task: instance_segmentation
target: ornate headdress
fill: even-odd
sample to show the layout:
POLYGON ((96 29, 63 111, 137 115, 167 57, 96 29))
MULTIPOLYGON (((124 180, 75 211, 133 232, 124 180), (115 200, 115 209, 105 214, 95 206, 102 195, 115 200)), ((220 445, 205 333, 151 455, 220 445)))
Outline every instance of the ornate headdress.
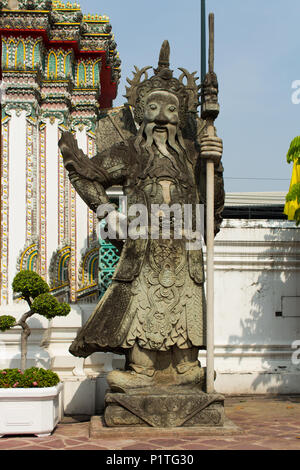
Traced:
POLYGON ((179 68, 182 72, 179 79, 173 78, 173 71, 169 69, 169 64, 170 48, 169 43, 166 39, 162 45, 159 57, 158 68, 154 70, 154 75, 149 79, 147 71, 153 67, 149 66, 139 69, 135 66, 134 76, 132 80, 126 78, 131 87, 126 87, 126 97, 129 103, 134 109, 135 120, 140 124, 143 122, 145 105, 147 97, 151 92, 158 91, 167 91, 172 93, 177 96, 180 105, 179 114, 181 127, 184 123, 188 112, 196 113, 199 105, 199 90, 201 86, 196 83, 197 77, 195 77, 196 71, 191 74, 184 68, 179 68), (182 82, 186 78, 186 85, 182 82))

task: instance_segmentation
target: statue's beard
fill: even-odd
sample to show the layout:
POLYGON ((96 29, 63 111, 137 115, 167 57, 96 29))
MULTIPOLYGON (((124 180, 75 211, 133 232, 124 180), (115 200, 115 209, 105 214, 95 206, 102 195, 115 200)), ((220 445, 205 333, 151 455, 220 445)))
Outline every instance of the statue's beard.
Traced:
POLYGON ((155 146, 164 157, 173 158, 169 151, 170 147, 180 158, 185 148, 184 142, 179 126, 169 123, 163 126, 166 130, 166 132, 156 132, 154 128, 158 127, 155 123, 151 122, 152 123, 143 123, 140 128, 138 132, 137 137, 134 144, 136 149, 140 155, 142 148, 145 148, 149 154, 152 160, 154 156, 154 151, 153 147, 155 146))

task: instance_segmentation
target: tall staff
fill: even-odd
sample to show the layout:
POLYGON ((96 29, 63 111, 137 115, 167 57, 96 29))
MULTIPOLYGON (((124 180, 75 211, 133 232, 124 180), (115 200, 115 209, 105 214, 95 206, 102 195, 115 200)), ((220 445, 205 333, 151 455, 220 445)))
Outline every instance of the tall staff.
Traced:
POLYGON ((206 9, 205 0, 201 0, 201 83, 203 83, 206 75, 206 9))
MULTIPOLYGON (((214 154, 208 151, 206 155, 207 161, 206 171, 207 175, 206 192, 206 262, 207 266, 206 273, 206 284, 207 288, 206 292, 207 300, 207 334, 206 338, 207 348, 207 366, 206 389, 207 393, 214 393, 214 154)), ((211 12, 209 15, 209 59, 208 63, 209 69, 204 81, 202 81, 203 88, 201 116, 206 120, 207 127, 206 134, 211 137, 216 136, 214 122, 219 113, 219 105, 217 101, 218 88, 216 76, 214 73, 214 16, 211 12)))

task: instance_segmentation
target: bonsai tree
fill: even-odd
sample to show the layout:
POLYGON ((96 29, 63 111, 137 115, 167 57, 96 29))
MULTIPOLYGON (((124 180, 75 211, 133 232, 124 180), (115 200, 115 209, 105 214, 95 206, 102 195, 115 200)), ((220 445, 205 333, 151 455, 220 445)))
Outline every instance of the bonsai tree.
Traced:
POLYGON ((289 163, 293 162, 293 168, 291 181, 289 191, 286 197, 286 202, 284 212, 288 217, 289 220, 296 220, 296 225, 300 225, 300 136, 293 138, 289 150, 287 154, 287 162, 289 163))
POLYGON ((51 319, 57 316, 66 316, 70 311, 70 306, 66 303, 59 303, 55 297, 49 293, 49 286, 38 274, 32 271, 25 270, 18 273, 15 277, 12 284, 13 291, 26 301, 29 307, 29 310, 23 314, 19 321, 18 321, 12 316, 5 315, 0 317, 0 330, 5 331, 11 328, 18 326, 22 327, 21 340, 21 369, 23 372, 26 368, 28 338, 31 334, 31 330, 27 323, 28 319, 35 314, 39 314, 49 319, 51 319))

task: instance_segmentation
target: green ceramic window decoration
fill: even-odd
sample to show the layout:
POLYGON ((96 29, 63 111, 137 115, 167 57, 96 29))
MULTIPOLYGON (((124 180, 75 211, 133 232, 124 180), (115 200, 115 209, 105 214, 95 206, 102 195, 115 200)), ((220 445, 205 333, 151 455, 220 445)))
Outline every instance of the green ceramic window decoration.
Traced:
MULTIPOLYGON (((99 290, 100 298, 103 296, 106 290, 112 282, 112 277, 115 270, 116 265, 118 262, 119 258, 116 247, 111 244, 108 240, 102 240, 100 237, 99 244, 100 242, 99 257, 99 290)), ((103 224, 105 222, 100 222, 103 224)))
POLYGON ((16 52, 16 62, 15 64, 17 68, 25 68, 25 47, 23 41, 20 41, 18 44, 16 52))
POLYGON ((40 44, 38 43, 37 42, 34 46, 33 54, 33 58, 34 68, 36 68, 40 63, 41 58, 40 53, 40 44))
POLYGON ((57 75, 57 59, 54 53, 52 51, 49 55, 48 62, 48 73, 49 77, 56 77, 57 75))

